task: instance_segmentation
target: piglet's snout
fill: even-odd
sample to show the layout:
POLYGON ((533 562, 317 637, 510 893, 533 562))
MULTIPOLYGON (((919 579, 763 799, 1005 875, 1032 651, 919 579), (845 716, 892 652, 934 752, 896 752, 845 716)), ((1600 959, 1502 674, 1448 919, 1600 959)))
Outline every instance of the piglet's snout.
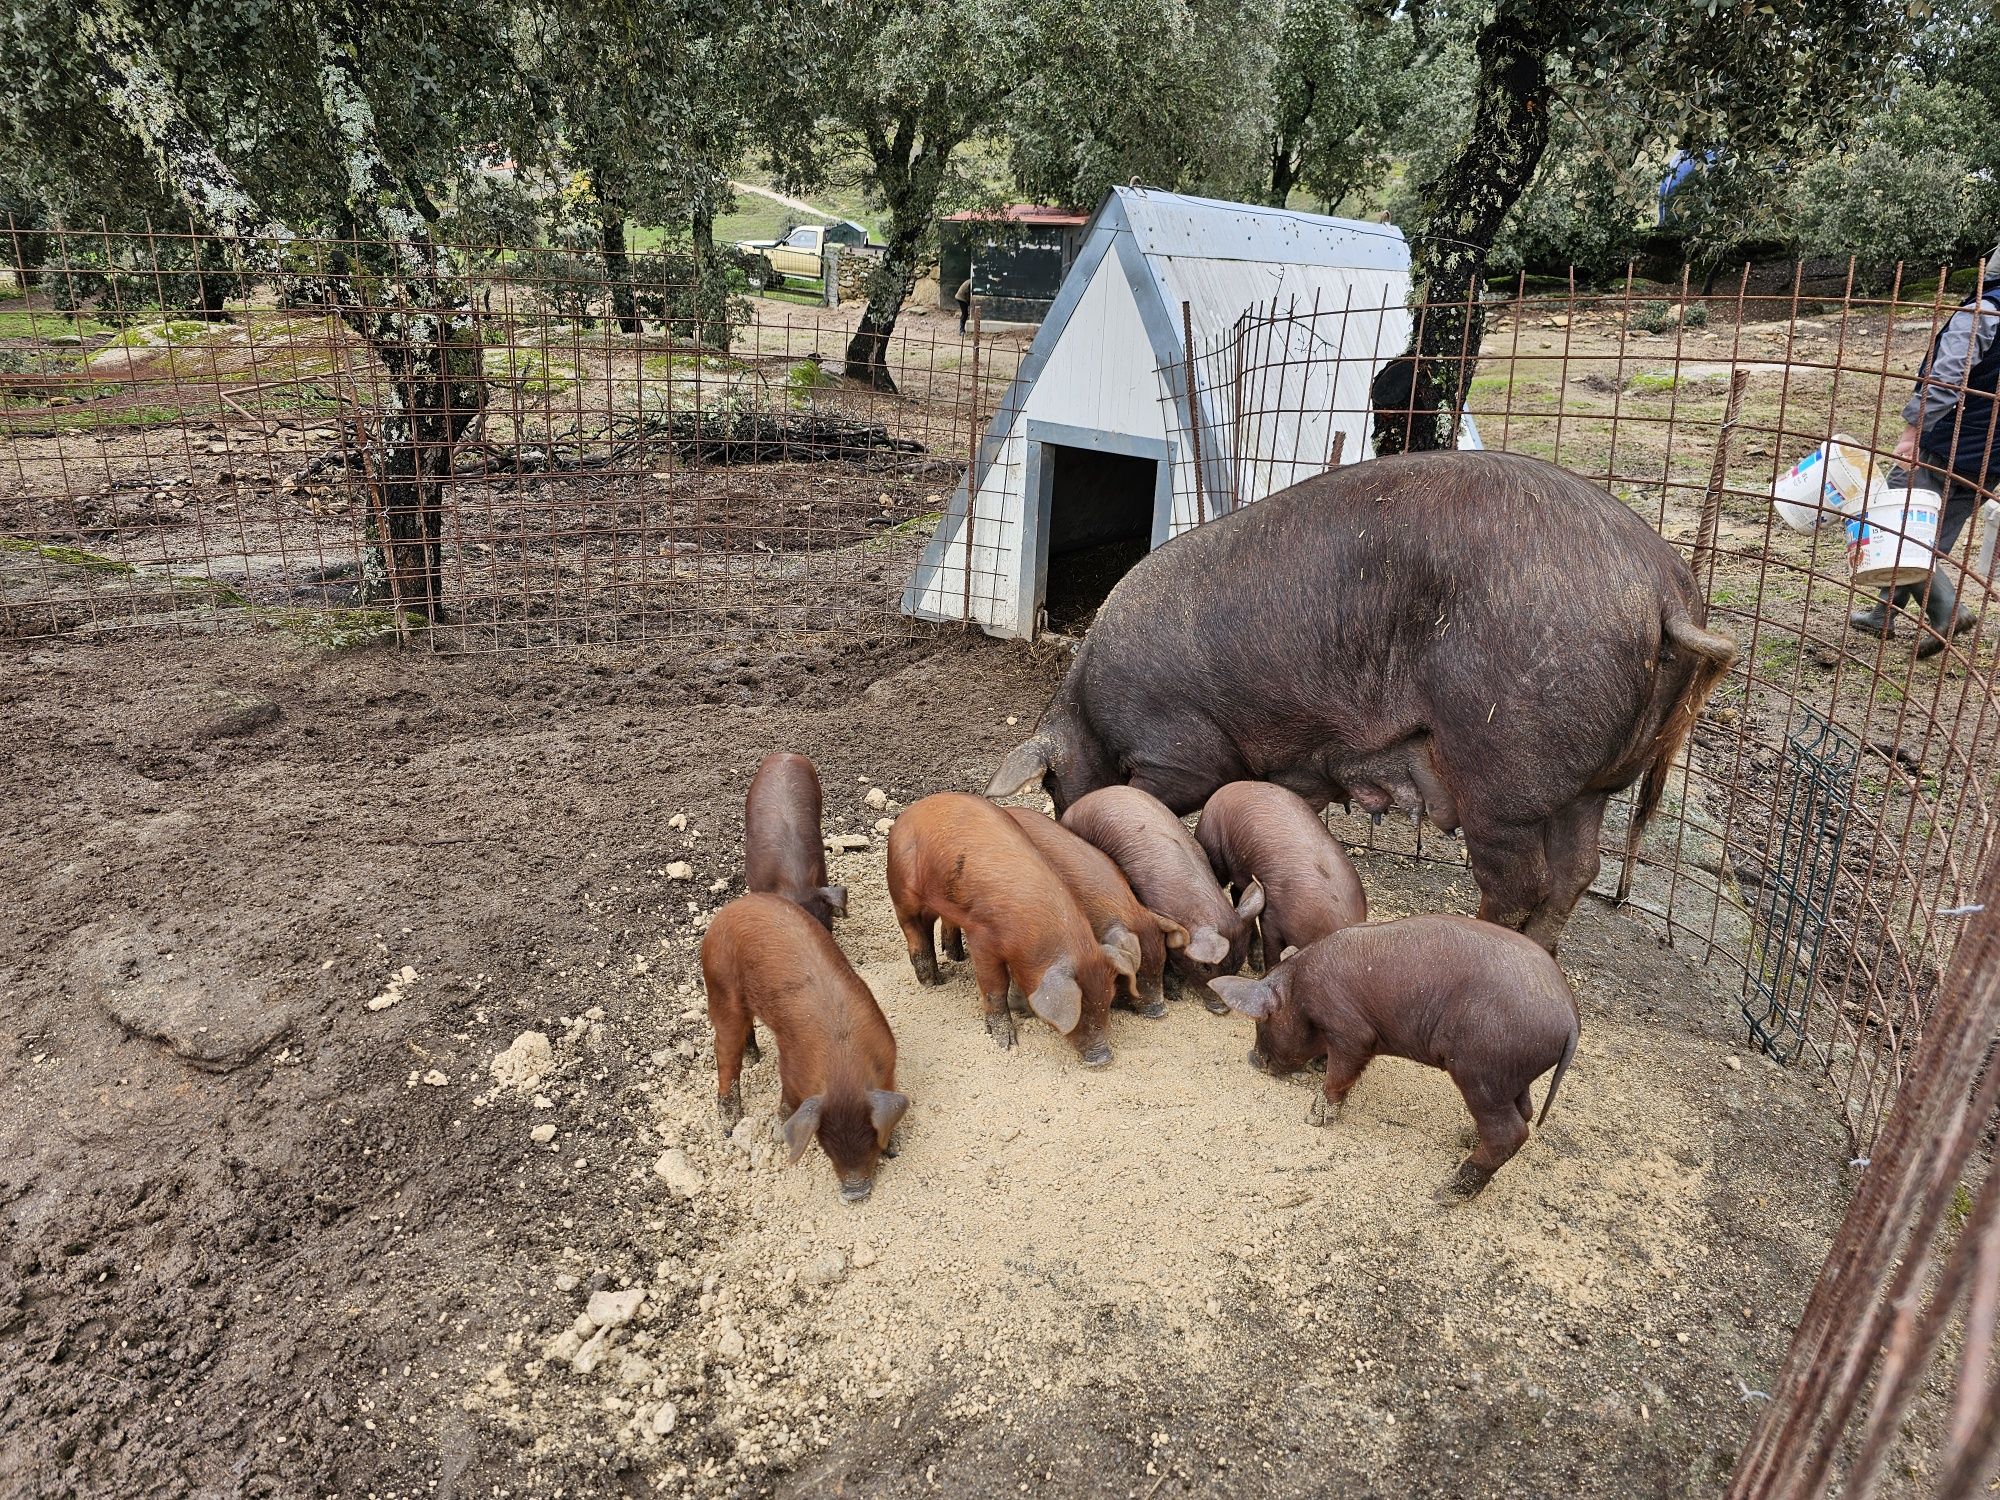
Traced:
POLYGON ((1251 1067, 1260 1071, 1269 1072, 1268 1060, 1260 1050, 1253 1046, 1247 1054, 1247 1059, 1251 1067))
POLYGON ((843 1180, 840 1187, 840 1193, 843 1201, 852 1204, 857 1204, 866 1200, 871 1195, 873 1184, 872 1179, 865 1178, 843 1180))

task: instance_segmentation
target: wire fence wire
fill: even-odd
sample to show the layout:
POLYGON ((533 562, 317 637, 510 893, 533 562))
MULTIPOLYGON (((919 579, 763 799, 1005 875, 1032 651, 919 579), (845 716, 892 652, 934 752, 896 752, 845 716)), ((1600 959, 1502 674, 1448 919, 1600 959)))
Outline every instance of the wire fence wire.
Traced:
POLYGON ((977 343, 950 319, 909 311, 882 352, 887 381, 842 378, 852 316, 751 291, 740 270, 688 256, 637 256, 614 278, 598 256, 464 246, 436 256, 447 305, 414 307, 364 270, 371 246, 330 242, 247 249, 185 234, 58 230, 0 238, 0 634, 307 625, 343 635, 412 631, 438 646, 470 650, 831 631, 862 610, 889 620, 904 574, 1025 346, 1020 329, 977 343), (411 371, 427 354, 459 359, 466 380, 422 380, 411 371), (444 329, 426 349, 407 330, 444 329))
MULTIPOLYGON (((1709 625, 1737 641, 1740 657, 1700 721, 1661 811, 1628 869, 1624 806, 1606 818, 1603 874, 1595 887, 1744 972, 1746 1026, 1775 1057, 1803 1055, 1828 1074, 1856 1148, 1866 1149, 1909 1071, 1960 922, 1942 913, 1964 905, 1993 846, 2000 762, 2000 674, 1996 674, 1992 491, 1971 486, 1980 518, 1938 564, 1981 623, 1946 640, 1915 608, 1898 614, 1891 638, 1851 629, 1848 614, 1876 597, 1853 583, 1846 518, 1821 505, 1823 525, 1804 534, 1779 521, 1772 488, 1796 461, 1838 433, 1886 467, 1923 357, 1965 295, 1942 284, 1865 297, 1848 277, 1813 290, 1798 267, 1787 285, 1754 292, 1747 270, 1725 295, 1666 297, 1630 281, 1616 293, 1509 294, 1483 298, 1484 347, 1468 381, 1459 442, 1551 459, 1607 487, 1685 552, 1709 603, 1709 625), (1856 764, 1836 778, 1819 762, 1820 736, 1856 747, 1856 764)), ((1210 518, 1372 453, 1375 436, 1415 413, 1379 409, 1370 384, 1439 309, 1418 306, 1399 324, 1388 309, 1292 305, 1249 308, 1235 326, 1159 372, 1182 515, 1210 518)), ((1353 844, 1463 862, 1463 845, 1417 827, 1383 826, 1334 814, 1333 826, 1353 844)))

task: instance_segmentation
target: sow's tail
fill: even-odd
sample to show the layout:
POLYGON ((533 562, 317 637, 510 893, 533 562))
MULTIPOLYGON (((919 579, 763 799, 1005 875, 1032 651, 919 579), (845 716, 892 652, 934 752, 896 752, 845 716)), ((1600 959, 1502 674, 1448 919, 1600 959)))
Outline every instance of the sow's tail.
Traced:
POLYGON ((1646 824, 1658 807, 1668 775, 1704 703, 1734 661, 1737 648, 1733 641, 1700 628, 1678 611, 1663 620, 1664 649, 1659 667, 1660 680, 1669 680, 1676 669, 1683 676, 1678 694, 1663 716, 1649 748, 1639 793, 1628 829, 1624 863, 1617 890, 1619 901, 1627 896, 1634 862, 1646 824))
POLYGON ((1554 1102, 1562 1079, 1575 1053, 1580 1033, 1580 1022, 1574 1019, 1562 1054, 1557 1064, 1535 1125, 1538 1130, 1543 1125, 1554 1102))

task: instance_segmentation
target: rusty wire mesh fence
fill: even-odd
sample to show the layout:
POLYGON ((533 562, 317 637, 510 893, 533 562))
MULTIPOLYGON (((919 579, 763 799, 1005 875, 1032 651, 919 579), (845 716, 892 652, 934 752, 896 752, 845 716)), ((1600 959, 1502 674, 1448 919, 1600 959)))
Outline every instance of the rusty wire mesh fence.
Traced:
POLYGON ((350 638, 412 630, 439 646, 472 650, 830 631, 863 611, 891 621, 897 589, 1022 350, 1019 335, 961 336, 951 319, 908 314, 882 351, 883 380, 842 378, 853 317, 753 293, 741 272, 681 255, 634 256, 618 278, 596 257, 492 247, 435 254, 437 302, 413 306, 363 270, 369 247, 331 242, 221 248, 200 236, 67 231, 0 238, 0 633, 14 635, 130 628, 227 629, 276 624, 350 638))
MULTIPOLYGON (((1857 1149, 1865 1149, 1904 1078, 1993 838, 2000 765, 2000 674, 1996 673, 1993 542, 2000 511, 1990 492, 1967 486, 1958 504, 1982 512, 1938 565, 1982 622, 1948 640, 1926 625, 1921 607, 1901 612, 1890 638, 1851 629, 1848 614, 1876 597, 1852 582, 1847 518, 1819 505, 1805 533, 1784 524, 1773 505, 1773 486, 1797 460, 1839 433, 1885 473, 1916 373, 1935 334, 1964 298, 1940 285, 1863 297, 1847 279, 1813 290, 1798 272, 1785 287, 1753 293, 1747 273, 1721 295, 1513 293, 1483 301, 1484 352, 1470 378, 1460 442, 1551 459, 1607 487, 1685 551, 1709 602, 1709 625, 1736 640, 1741 654, 1698 726, 1662 812, 1626 870, 1624 809, 1607 818, 1600 894, 1622 897, 1673 935, 1743 969, 1745 1020, 1757 1044, 1784 1060, 1803 1055, 1829 1075, 1857 1149)), ((1387 308, 1293 306, 1249 308, 1234 329, 1191 350, 1178 392, 1161 370, 1163 419, 1174 447, 1182 516, 1212 516, 1371 453, 1378 426, 1398 415, 1371 407, 1370 381, 1437 308, 1418 308, 1400 323, 1387 308)), ((1463 860, 1463 846, 1421 828, 1335 819, 1350 841, 1423 857, 1463 860)))

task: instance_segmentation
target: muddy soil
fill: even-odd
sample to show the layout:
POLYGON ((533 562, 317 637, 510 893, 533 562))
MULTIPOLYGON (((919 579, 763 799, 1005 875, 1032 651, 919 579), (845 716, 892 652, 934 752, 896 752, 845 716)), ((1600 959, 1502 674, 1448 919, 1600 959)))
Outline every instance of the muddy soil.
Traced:
MULTIPOLYGON (((720 1139, 694 949, 708 914, 739 890, 740 795, 758 756, 782 745, 820 763, 831 831, 861 832, 929 790, 979 787, 1056 680, 1059 657, 950 633, 807 644, 779 666, 741 652, 467 657, 312 647, 276 633, 0 644, 0 721, 7 741, 0 911, 0 1496, 1100 1495, 1614 1496, 1717 1493, 1828 1242, 1850 1179, 1834 1106, 1812 1079, 1745 1054, 1732 980, 1601 904, 1581 910, 1564 956, 1584 1009, 1583 1047, 1547 1127, 1479 1201, 1446 1211, 1430 1200, 1460 1151, 1461 1108, 1441 1074, 1378 1063, 1333 1129, 1305 1124, 1309 1080, 1266 1080, 1244 1064, 1249 1024, 1177 1004, 1161 1022, 1118 1016, 1112 1069, 1089 1074, 1044 1030, 1003 1055, 983 1036, 969 980, 918 990, 881 894, 879 844, 835 860, 856 901, 838 936, 897 1026, 910 1120, 869 1204, 845 1208, 817 1155, 786 1171, 770 1145, 771 1061, 746 1075, 746 1126, 720 1139)), ((1378 915, 1473 905, 1463 873, 1374 854, 1360 863, 1378 915)))

